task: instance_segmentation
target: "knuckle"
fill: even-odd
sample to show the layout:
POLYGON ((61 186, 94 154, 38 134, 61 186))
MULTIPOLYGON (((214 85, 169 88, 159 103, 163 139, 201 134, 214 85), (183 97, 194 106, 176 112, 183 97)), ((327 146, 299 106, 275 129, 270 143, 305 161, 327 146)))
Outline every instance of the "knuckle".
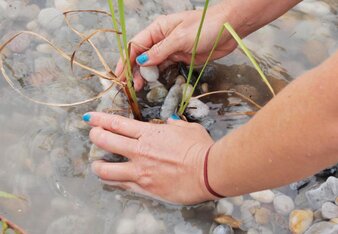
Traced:
POLYGON ((117 132, 120 130, 121 130, 121 119, 117 116, 112 116, 110 120, 110 127, 112 131, 117 132))
POLYGON ((97 168, 96 171, 97 175, 102 178, 108 178, 110 173, 107 167, 103 166, 101 166, 97 168))
POLYGON ((149 145, 148 145, 144 143, 140 144, 142 143, 138 143, 137 146, 136 152, 138 156, 144 157, 148 157, 150 149, 149 145))

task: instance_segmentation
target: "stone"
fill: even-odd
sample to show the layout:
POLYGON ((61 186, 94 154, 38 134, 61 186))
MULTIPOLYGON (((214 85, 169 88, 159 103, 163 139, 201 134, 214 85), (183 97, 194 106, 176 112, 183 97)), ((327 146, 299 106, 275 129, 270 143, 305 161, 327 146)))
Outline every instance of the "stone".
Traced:
POLYGON ((312 66, 313 65, 317 65, 324 61, 329 55, 328 54, 328 50, 325 44, 317 40, 313 39, 311 40, 307 40, 305 44, 303 46, 303 52, 305 56, 312 66))
POLYGON ((33 21, 28 22, 26 26, 27 29, 32 31, 37 30, 39 26, 38 24, 35 20, 31 20, 33 21))
POLYGON ((265 203, 271 203, 273 200, 275 196, 275 194, 270 190, 263 190, 265 191, 261 191, 248 194, 254 199, 260 202, 265 203))
POLYGON ((234 232, 232 228, 230 226, 226 225, 219 225, 213 230, 212 234, 234 234, 234 232))
POLYGON ((126 218, 119 220, 116 230, 116 234, 134 234, 136 229, 135 221, 131 219, 126 218))
POLYGON ((338 225, 330 222, 319 222, 314 224, 304 233, 307 234, 334 234, 338 233, 338 225))
POLYGON ((331 223, 338 224, 338 218, 334 218, 330 220, 331 223))
POLYGON ((71 10, 74 10, 75 6, 76 6, 77 0, 54 0, 54 2, 55 8, 63 12, 71 10))
POLYGON ((217 202, 216 213, 219 214, 231 215, 233 213, 234 209, 234 205, 230 202, 229 202, 227 198, 224 198, 222 199, 217 202))
POLYGON ((167 96, 168 92, 168 90, 162 85, 160 86, 158 86, 152 89, 148 92, 146 97, 149 102, 152 103, 159 103, 164 101, 166 96, 167 96))
POLYGON ((336 199, 338 195, 338 178, 333 177, 329 177, 326 182, 322 184, 317 188, 310 190, 305 193, 308 202, 314 210, 321 208, 321 207, 324 203, 328 201, 333 203, 336 199))
POLYGON ((38 17, 38 21, 40 25, 49 30, 53 30, 59 28, 63 24, 64 20, 62 12, 57 9, 53 8, 46 8, 41 10, 38 17))
POLYGON ((219 215, 214 218, 214 222, 215 222, 219 224, 227 225, 233 228, 237 229, 241 227, 241 221, 240 221, 229 215, 219 215))
POLYGON ((185 83, 185 78, 181 75, 180 75, 176 77, 175 84, 181 85, 185 83))
POLYGON ((143 78, 147 81, 150 82, 154 82, 158 80, 159 76, 159 70, 157 66, 150 66, 146 67, 142 66, 140 68, 140 73, 143 78))
POLYGON ((326 219, 329 219, 338 218, 338 206, 333 203, 329 202, 325 202, 322 206, 321 212, 323 217, 326 219))
POLYGON ((37 51, 41 53, 47 54, 51 54, 54 50, 49 44, 45 43, 41 44, 39 44, 36 48, 37 51))
POLYGON ((25 6, 25 2, 24 1, 20 1, 14 0, 15 1, 11 1, 10 4, 8 4, 6 9, 7 17, 11 19, 16 19, 20 17, 21 17, 22 10, 23 10, 25 6))
POLYGON ((260 234, 256 229, 252 228, 250 228, 247 232, 247 234, 260 234))
POLYGON ((30 20, 32 20, 37 17, 40 11, 40 7, 39 6, 35 4, 31 4, 31 5, 26 6, 22 9, 21 13, 21 17, 28 18, 30 20))
POLYGON ((209 112, 209 106, 204 103, 198 99, 192 98, 190 100, 186 110, 187 116, 188 117, 194 120, 198 120, 202 119, 207 116, 208 116, 209 112))
POLYGON ((274 198, 273 202, 274 208, 276 212, 283 215, 287 215, 293 210, 295 206, 293 201, 290 197, 283 194, 284 195, 278 195, 274 198))
POLYGON ((268 224, 270 222, 271 212, 269 209, 262 207, 260 208, 258 208, 255 213, 255 219, 258 224, 263 224, 261 225, 268 224))
POLYGON ((8 45, 10 50, 15 53, 21 53, 25 51, 30 45, 31 39, 29 35, 25 34, 22 34, 17 37, 8 45))
POLYGON ((6 234, 16 234, 18 233, 14 230, 10 228, 8 229, 3 233, 6 234))
POLYGON ((295 210, 293 211, 292 211, 289 217, 289 228, 293 234, 301 234, 305 232, 311 225, 313 221, 313 212, 310 210, 295 210))
POLYGON ((186 88, 186 95, 187 97, 191 95, 193 92, 193 86, 190 84, 185 84, 185 83, 181 85, 181 86, 182 91, 183 95, 186 88))
POLYGON ((79 216, 72 215, 68 215, 57 219, 51 223, 48 227, 46 234, 52 234, 61 233, 65 234, 82 233, 88 233, 89 230, 87 230, 88 226, 86 223, 86 220, 79 216))
POLYGON ((209 87, 208 83, 203 83, 202 85, 201 83, 200 89, 201 93, 208 93, 209 91, 209 87))
POLYGON ((169 91, 167 96, 165 99, 163 104, 161 108, 160 116, 162 120, 167 120, 171 115, 175 113, 180 101, 182 97, 182 91, 180 86, 178 85, 174 85, 169 91))
POLYGON ((230 201, 237 206, 241 206, 243 204, 244 200, 243 196, 234 196, 236 197, 232 197, 228 198, 229 200, 230 201))
POLYGON ((291 189, 297 191, 295 190, 299 190, 304 187, 308 185, 310 182, 315 181, 316 181, 316 179, 313 175, 312 177, 309 177, 303 180, 298 181, 291 184, 289 186, 291 189))
POLYGON ((166 233, 165 227, 162 221, 159 221, 155 219, 153 215, 147 212, 144 212, 137 214, 135 222, 136 228, 136 234, 145 234, 143 233, 152 234, 157 234, 166 233))
POLYGON ((54 59, 50 57, 37 57, 34 62, 34 66, 35 72, 40 72, 46 70, 50 71, 54 71, 56 69, 56 65, 54 59))
POLYGON ((242 225, 240 229, 247 230, 256 226, 256 223, 254 215, 257 209, 261 207, 261 203, 255 200, 245 200, 241 206, 240 208, 242 225))
POLYGON ((182 222, 175 225, 174 230, 174 234, 188 234, 192 233, 197 234, 203 234, 203 231, 194 226, 193 226, 188 222, 182 222))

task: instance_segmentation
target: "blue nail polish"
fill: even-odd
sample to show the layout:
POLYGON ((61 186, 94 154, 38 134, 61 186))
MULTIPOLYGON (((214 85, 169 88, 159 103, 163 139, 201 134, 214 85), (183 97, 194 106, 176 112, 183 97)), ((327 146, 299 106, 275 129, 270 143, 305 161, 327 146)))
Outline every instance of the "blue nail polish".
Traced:
POLYGON ((90 121, 91 117, 92 116, 88 113, 84 114, 82 117, 83 121, 88 122, 90 121))
POLYGON ((148 55, 146 53, 142 53, 144 54, 139 55, 136 59, 139 64, 142 65, 148 61, 149 59, 148 55))
POLYGON ((179 116, 176 114, 172 114, 170 117, 171 119, 176 120, 181 120, 179 116))

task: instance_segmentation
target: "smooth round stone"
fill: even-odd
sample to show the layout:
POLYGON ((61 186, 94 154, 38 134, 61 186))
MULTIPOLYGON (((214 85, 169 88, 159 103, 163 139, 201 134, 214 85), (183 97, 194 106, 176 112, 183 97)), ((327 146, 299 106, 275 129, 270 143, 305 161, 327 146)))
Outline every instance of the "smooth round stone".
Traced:
POLYGON ((5 18, 7 14, 6 11, 7 13, 8 3, 6 1, 2 0, 0 0, 0 19, 5 18))
POLYGON ((45 28, 51 30, 59 28, 63 24, 64 20, 62 12, 57 9, 53 8, 46 8, 42 10, 41 10, 38 17, 38 20, 40 24, 41 25, 45 28))
POLYGON ((331 223, 338 224, 338 218, 334 218, 330 220, 331 223))
POLYGON ((190 115, 188 116, 194 119, 202 119, 207 116, 208 116, 209 112, 209 106, 204 103, 198 99, 191 98, 189 103, 186 112, 190 115))
POLYGON ((143 78, 147 81, 150 82, 154 82, 158 80, 159 76, 159 70, 157 66, 153 66, 145 67, 141 66, 140 69, 140 73, 143 78))
POLYGON ((192 233, 197 234, 203 234, 203 231, 194 226, 193 226, 188 222, 182 222, 178 224, 174 227, 174 234, 188 234, 192 233))
POLYGON ((34 66, 35 72, 37 72, 42 71, 47 69, 47 70, 51 71, 55 70, 56 66, 54 59, 50 57, 38 57, 34 62, 34 66))
POLYGON ((158 86, 152 89, 148 92, 146 97, 148 101, 152 103, 156 103, 163 102, 168 93, 168 90, 162 85, 160 86, 158 86))
POLYGON ((160 116, 162 120, 166 120, 173 114, 174 114, 178 106, 181 99, 182 95, 181 87, 178 85, 174 85, 169 91, 169 92, 161 108, 160 116))
POLYGON ((255 219, 258 224, 268 224, 270 220, 271 215, 271 211, 263 207, 259 208, 258 208, 255 213, 255 219))
POLYGON ((52 53, 53 51, 52 47, 48 44, 46 43, 42 44, 39 44, 36 48, 37 51, 41 53, 48 54, 52 53))
POLYGON ((228 198, 229 200, 230 201, 237 206, 241 206, 243 204, 244 200, 243 196, 235 196, 237 197, 232 197, 228 198))
POLYGON ((273 200, 275 196, 275 194, 270 190, 263 190, 265 191, 261 191, 248 194, 254 199, 260 202, 265 203, 271 203, 273 200))
POLYGON ((86 233, 88 226, 83 218, 73 215, 68 215, 55 220, 48 227, 46 234, 54 234, 61 233, 65 234, 82 233, 86 233))
POLYGON ((233 234, 234 232, 230 226, 226 225, 219 225, 213 230, 212 234, 233 234))
POLYGON ((247 234, 260 234, 259 231, 253 228, 250 228, 247 232, 247 234))
POLYGON ((17 53, 21 53, 25 51, 29 46, 31 41, 30 36, 26 34, 22 34, 17 37, 9 44, 9 48, 12 52, 17 53))
POLYGON ((149 213, 145 212, 137 214, 135 222, 136 230, 136 234, 145 234, 143 233, 152 234, 157 234, 166 233, 164 224, 162 222, 158 221, 154 218, 154 216, 149 213))
POLYGON ((190 84, 182 84, 181 87, 183 95, 185 90, 186 90, 186 96, 190 96, 193 92, 193 86, 190 84))
POLYGON ((289 229, 295 234, 301 234, 305 232, 311 225, 313 221, 313 212, 310 210, 295 210, 293 211, 292 211, 289 217, 289 229))
POLYGON ((176 84, 181 85, 185 83, 185 79, 182 75, 178 75, 180 76, 177 76, 175 83, 176 84))
POLYGON ((338 206, 333 203, 329 202, 327 202, 323 204, 322 207, 321 211, 322 215, 325 219, 329 219, 338 218, 338 206))
POLYGON ((56 8, 57 9, 64 12, 67 11, 71 10, 73 9, 75 4, 78 1, 76 0, 54 0, 54 4, 56 8))
POLYGON ((200 86, 202 87, 200 88, 202 93, 208 93, 209 91, 209 87, 208 83, 204 83, 200 86))
POLYGON ((8 6, 6 10, 7 16, 8 17, 11 19, 15 19, 20 17, 22 11, 25 6, 25 5, 24 1, 11 1, 11 2, 8 6))
POLYGON ((24 8, 21 12, 21 16, 25 17, 31 20, 37 17, 40 11, 40 9, 38 5, 34 4, 30 5, 29 5, 25 7, 24 8))
POLYGON ((219 200, 217 204, 216 210, 217 214, 221 214, 230 215, 233 213, 234 209, 234 205, 225 198, 224 198, 220 200, 219 200))
POLYGON ((26 26, 27 29, 32 31, 37 29, 39 27, 38 23, 34 20, 29 22, 28 22, 26 26))
POLYGON ((135 221, 131 219, 127 219, 121 219, 118 223, 116 231, 116 234, 134 234, 136 229, 135 221))
POLYGON ((307 234, 334 234, 338 233, 338 225, 330 222, 319 222, 314 224, 304 233, 307 234))
POLYGON ((294 208, 295 206, 293 201, 289 196, 283 195, 279 195, 274 198, 273 203, 275 211, 280 214, 285 215, 289 214, 294 208))

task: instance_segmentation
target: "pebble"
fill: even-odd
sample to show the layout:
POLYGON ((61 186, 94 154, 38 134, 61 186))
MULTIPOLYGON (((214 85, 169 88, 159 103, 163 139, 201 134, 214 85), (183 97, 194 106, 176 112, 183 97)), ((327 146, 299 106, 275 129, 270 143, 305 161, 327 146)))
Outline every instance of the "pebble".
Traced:
POLYGON ((192 233, 197 234, 203 234, 203 231, 194 226, 193 226, 188 222, 182 222, 176 225, 175 224, 174 230, 174 234, 188 234, 192 233))
POLYGON ((136 229, 135 221, 134 220, 125 218, 126 219, 121 219, 118 223, 116 230, 116 234, 134 234, 136 229))
POLYGON ((40 7, 39 6, 35 4, 30 4, 32 5, 29 5, 25 7, 21 10, 21 17, 28 18, 30 20, 31 20, 37 17, 40 11, 40 7))
POLYGON ((175 113, 180 101, 182 97, 182 93, 181 88, 179 85, 175 84, 169 91, 168 95, 167 95, 161 108, 160 116, 162 120, 167 120, 171 115, 175 113))
POLYGON ((48 54, 52 53, 54 50, 49 44, 45 43, 41 44, 39 44, 36 48, 37 51, 41 53, 48 54))
POLYGON ((330 222, 319 222, 314 224, 304 233, 307 234, 334 234, 338 233, 338 225, 330 222))
POLYGON ((245 200, 241 206, 240 208, 242 225, 241 228, 245 230, 252 228, 256 225, 256 223, 254 215, 257 209, 261 206, 260 202, 259 202, 255 200, 245 200))
POLYGON ((208 93, 209 91, 209 87, 208 83, 203 83, 202 85, 201 83, 200 89, 201 93, 208 93))
POLYGON ((33 21, 28 22, 26 26, 27 29, 31 31, 37 30, 39 26, 37 22, 35 20, 31 20, 33 21))
POLYGON ((56 69, 56 65, 54 59, 50 57, 37 57, 34 62, 34 66, 35 72, 40 72, 46 70, 52 71, 56 69))
POLYGON ((181 85, 185 83, 185 78, 181 75, 180 75, 176 77, 175 84, 181 85))
POLYGON ((6 5, 8 6, 6 10, 7 16, 8 17, 11 19, 16 19, 20 17, 22 12, 22 10, 25 6, 25 5, 24 1, 11 1, 10 4, 6 5))
POLYGON ((155 219, 154 216, 147 212, 143 212, 138 214, 137 214, 135 222, 136 230, 136 234, 145 234, 143 233, 152 234, 157 234, 166 233, 165 227, 163 223, 155 219))
POLYGON ((57 9, 53 8, 46 8, 42 10, 41 10, 38 17, 38 21, 40 25, 49 30, 53 30, 59 28, 63 24, 64 20, 62 12, 57 9))
POLYGON ((189 103, 186 110, 187 113, 189 118, 196 120, 198 120, 202 119, 207 116, 208 116, 209 112, 209 106, 204 103, 198 99, 192 98, 189 103))
POLYGON ((224 198, 220 200, 219 200, 217 204, 216 211, 217 214, 221 214, 230 215, 233 213, 234 209, 234 205, 230 202, 226 199, 228 198, 224 198))
POLYGON ((17 37, 8 45, 10 50, 15 53, 21 53, 25 51, 30 45, 31 40, 29 35, 25 34, 22 34, 17 37))
POLYGON ((190 84, 185 84, 185 83, 181 85, 182 93, 183 93, 183 95, 186 88, 186 93, 185 93, 187 97, 191 95, 193 92, 193 86, 190 84))
POLYGON ((212 234, 233 234, 234 232, 232 228, 230 226, 226 225, 219 225, 213 230, 212 234))
POLYGON ((274 198, 273 202, 274 208, 276 212, 283 215, 287 215, 293 210, 295 206, 293 201, 289 196, 283 195, 278 195, 274 198))
POLYGON ((54 0, 54 4, 56 8, 57 9, 63 12, 71 10, 74 10, 75 6, 76 6, 77 0, 54 0))
POLYGON ((263 190, 265 191, 261 191, 248 194, 254 199, 260 202, 265 203, 270 203, 274 200, 275 194, 270 190, 263 190))
POLYGON ((258 224, 268 224, 270 222, 271 212, 269 209, 262 207, 260 208, 258 208, 255 213, 255 219, 258 224))
POLYGON ((48 227, 46 234, 54 234, 61 233, 65 234, 82 233, 88 233, 88 229, 87 231, 88 226, 85 221, 85 220, 78 216, 72 215, 68 215, 57 219, 51 223, 48 227))
POLYGON ((237 206, 241 206, 243 204, 244 200, 243 196, 234 196, 236 197, 232 197, 228 198, 231 202, 237 206))
POLYGON ((329 219, 338 218, 338 206, 333 203, 329 202, 325 202, 322 206, 321 212, 323 217, 326 219, 329 219))
POLYGON ((151 66, 145 67, 141 66, 140 69, 140 73, 143 78, 147 81, 150 82, 154 82, 158 80, 159 76, 159 70, 157 66, 151 66))
POLYGON ((305 232, 310 226, 312 224, 313 218, 313 212, 310 210, 295 210, 291 212, 289 219, 289 227, 293 234, 301 234, 305 232))
POLYGON ((162 85, 160 86, 158 86, 152 89, 148 92, 146 97, 149 102, 152 103, 156 103, 163 102, 166 97, 168 93, 168 90, 162 85))
POLYGON ((307 191, 305 194, 309 204, 311 205, 312 209, 316 210, 320 208, 324 203, 328 201, 333 203, 336 199, 338 195, 338 179, 332 176, 327 179, 327 181, 322 184, 317 188, 307 191))

